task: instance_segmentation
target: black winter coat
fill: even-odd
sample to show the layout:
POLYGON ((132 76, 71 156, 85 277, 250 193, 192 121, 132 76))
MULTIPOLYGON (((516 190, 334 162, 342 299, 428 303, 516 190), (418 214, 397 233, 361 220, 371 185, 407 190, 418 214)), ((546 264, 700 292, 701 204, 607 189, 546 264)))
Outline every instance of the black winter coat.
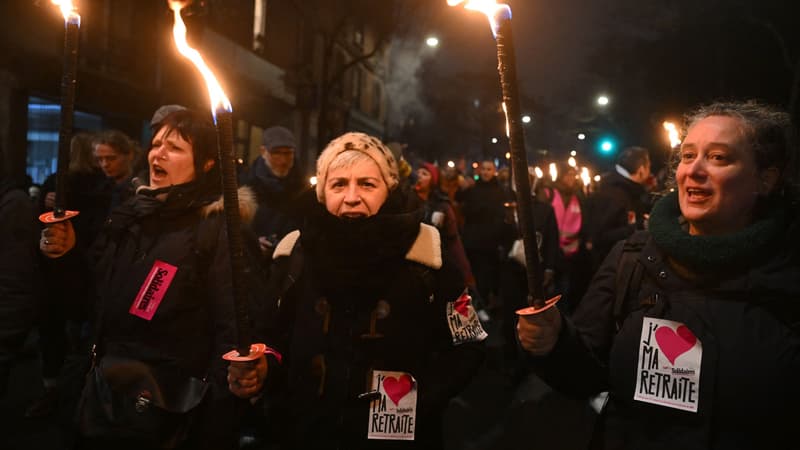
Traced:
POLYGON ((283 440, 287 448, 310 449, 382 449, 405 448, 430 449, 441 448, 441 419, 448 400, 465 387, 480 364, 483 354, 482 338, 454 346, 446 315, 447 304, 456 300, 466 288, 456 270, 446 264, 442 268, 441 247, 436 229, 412 220, 400 228, 374 217, 365 220, 372 225, 347 223, 329 215, 319 227, 291 233, 280 243, 275 253, 276 263, 272 271, 272 285, 279 294, 280 315, 270 343, 284 352, 284 374, 280 374, 271 367, 265 397, 274 407, 266 423, 275 429, 269 434, 283 440), (404 371, 412 374, 419 385, 415 441, 366 440, 371 401, 358 395, 370 391, 369 376, 372 370, 404 371))
POLYGON ((5 389, 4 369, 8 369, 7 365, 23 345, 26 336, 33 324, 37 305, 37 287, 41 283, 37 255, 39 227, 34 217, 33 206, 27 194, 16 184, 4 179, 0 181, 0 395, 5 389))
MULTIPOLYGON (((103 231, 90 250, 89 263, 94 275, 93 290, 96 294, 94 313, 98 362, 107 357, 116 357, 141 361, 168 375, 172 386, 184 386, 190 378, 207 379, 210 389, 198 414, 200 419, 189 433, 190 448, 231 448, 235 443, 233 412, 234 399, 227 389, 226 372, 227 362, 220 357, 235 346, 236 334, 228 248, 221 200, 194 192, 192 185, 174 186, 165 201, 141 194, 112 212, 103 231), (157 298, 159 292, 163 297, 151 318, 147 319, 131 313, 157 298), (172 280, 154 284, 157 264, 171 272, 172 280)), ((58 260, 63 271, 73 273, 87 266, 79 261, 80 255, 74 250, 58 260)), ((240 210, 243 216, 252 216, 253 202, 245 190, 239 190, 240 210)))
MULTIPOLYGON (((727 449, 794 448, 798 443, 795 431, 800 389, 800 307, 800 262, 797 250, 800 227, 795 217, 794 224, 772 237, 756 258, 751 258, 749 266, 740 262, 717 271, 686 271, 669 262, 671 257, 650 239, 634 259, 644 274, 627 284, 618 280, 618 263, 623 251, 622 241, 613 249, 596 275, 589 290, 572 318, 565 318, 557 345, 548 356, 533 359, 537 371, 553 388, 582 397, 611 391, 598 437, 604 449, 727 449), (638 373, 646 382, 655 381, 642 375, 643 327, 645 316, 683 323, 702 345, 699 385, 695 386, 699 409, 695 413, 634 400, 638 373), (614 304, 619 286, 631 286, 619 314, 614 314, 614 304)), ((679 378, 681 374, 673 370, 673 378, 679 378)))
POLYGON ((643 186, 629 179, 614 171, 605 176, 597 191, 590 199, 589 229, 591 230, 593 245, 593 254, 598 265, 604 259, 616 242, 627 238, 637 230, 644 230, 645 216, 650 210, 649 195, 643 186))
POLYGON ((259 157, 253 162, 249 176, 245 183, 255 191, 258 207, 251 227, 257 237, 267 237, 274 245, 287 233, 297 228, 299 221, 296 215, 300 214, 297 203, 298 197, 306 185, 304 184, 299 167, 296 163, 285 178, 277 178, 265 163, 263 158, 259 157))
POLYGON ((464 246, 468 251, 477 250, 495 250, 502 245, 507 251, 511 242, 509 238, 513 236, 510 225, 506 223, 506 210, 504 204, 513 200, 513 195, 508 191, 503 189, 495 178, 488 182, 479 179, 471 188, 457 193, 457 199, 461 204, 464 217, 464 226, 462 236, 464 246))

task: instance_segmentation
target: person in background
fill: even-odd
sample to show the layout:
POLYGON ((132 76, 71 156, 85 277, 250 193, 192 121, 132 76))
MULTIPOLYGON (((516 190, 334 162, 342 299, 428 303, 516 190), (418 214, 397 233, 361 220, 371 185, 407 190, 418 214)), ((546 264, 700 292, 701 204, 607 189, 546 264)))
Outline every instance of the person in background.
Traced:
POLYGON ((119 130, 107 130, 97 134, 92 138, 93 155, 97 164, 111 183, 110 187, 111 199, 109 206, 109 211, 122 203, 133 195, 133 186, 131 182, 133 171, 133 165, 137 157, 138 149, 132 140, 119 130))
POLYGON ((455 214, 459 230, 463 230, 464 223, 464 219, 460 204, 457 199, 457 195, 459 191, 467 188, 464 176, 454 167, 449 167, 445 166, 440 170, 439 185, 440 190, 447 196, 451 203, 455 214))
POLYGON ((588 397, 607 391, 607 400, 594 439, 595 448, 695 448, 728 449, 785 448, 796 441, 796 410, 800 397, 800 303, 800 206, 798 192, 798 152, 795 129, 787 112, 754 101, 715 103, 698 108, 687 116, 674 175, 675 189, 653 205, 648 231, 640 231, 614 247, 599 270, 578 309, 570 319, 554 308, 533 316, 522 316, 518 323, 519 339, 537 373, 551 386, 563 392, 588 397))
POLYGON ((405 208, 411 210, 423 207, 423 203, 415 193, 415 188, 417 183, 416 172, 412 166, 405 158, 405 152, 408 148, 407 144, 403 144, 396 142, 390 142, 385 145, 391 152, 398 165, 398 178, 399 176, 398 188, 403 196, 407 199, 408 203, 405 208))
POLYGON ((622 150, 616 160, 615 170, 604 175, 596 191, 590 198, 590 203, 596 207, 591 208, 592 249, 593 267, 597 268, 616 242, 625 239, 638 230, 644 229, 650 209, 649 193, 647 188, 648 182, 655 179, 651 176, 649 151, 642 147, 629 147, 622 150))
POLYGON ((251 187, 257 196, 258 208, 252 227, 258 238, 262 252, 267 256, 271 255, 275 245, 287 233, 297 226, 297 218, 293 217, 293 204, 306 186, 299 168, 295 163, 296 149, 296 141, 292 132, 285 127, 275 126, 264 130, 260 157, 253 162, 249 176, 245 184, 251 187))
MULTIPOLYGON (((503 360, 507 374, 512 375, 512 381, 518 381, 523 373, 518 343, 516 339, 516 310, 529 306, 528 295, 527 270, 521 231, 519 224, 517 201, 508 203, 509 214, 513 214, 515 241, 501 272, 501 287, 504 304, 502 320, 503 346, 503 360)), ((535 235, 537 246, 537 254, 541 265, 542 275, 541 282, 547 299, 554 296, 556 270, 561 266, 561 251, 559 247, 559 232, 555 214, 549 200, 544 193, 544 188, 534 174, 529 174, 530 184, 533 193, 531 201, 532 213, 535 226, 535 235)))
POLYGON ((451 260, 460 271, 467 286, 474 291, 476 287, 475 280, 459 234, 457 220, 449 199, 439 190, 439 168, 430 163, 422 162, 416 172, 417 181, 414 188, 417 196, 423 204, 425 213, 423 222, 436 227, 439 231, 447 257, 451 260))
POLYGON ((266 435, 283 442, 284 448, 311 449, 382 449, 397 448, 442 449, 442 417, 449 400, 466 386, 482 361, 485 334, 469 301, 461 275, 442 256, 439 231, 423 223, 420 211, 407 212, 399 185, 398 166, 393 154, 376 138, 360 133, 347 133, 329 143, 317 160, 317 207, 300 230, 291 232, 276 246, 270 283, 272 296, 279 309, 272 340, 266 341, 282 354, 283 364, 262 357, 256 365, 233 363, 228 370, 229 389, 240 397, 250 398, 259 394, 272 408, 264 427, 271 431, 266 435))
POLYGON ((511 184, 512 182, 511 171, 509 167, 502 167, 497 170, 497 178, 498 182, 503 189, 507 191, 511 191, 513 189, 511 184))
POLYGON ((576 169, 566 164, 559 164, 557 178, 553 187, 545 189, 556 216, 559 232, 559 243, 562 254, 562 266, 557 270, 555 282, 555 291, 563 296, 558 306, 569 312, 574 310, 584 293, 591 277, 590 239, 589 212, 586 200, 582 192, 579 177, 576 169))
POLYGON ((22 348, 26 337, 33 326, 38 304, 38 290, 41 285, 36 249, 39 227, 35 219, 34 208, 25 191, 25 180, 7 172, 2 158, 0 158, 0 398, 4 398, 7 391, 9 375, 15 358, 22 348))
MULTIPOLYGON (((513 239, 512 227, 506 220, 505 204, 513 198, 512 194, 501 187, 496 176, 497 170, 493 160, 483 160, 480 166, 480 179, 469 189, 457 193, 456 198, 460 202, 464 216, 464 226, 462 236, 467 254, 475 276, 480 297, 485 304, 476 306, 480 309, 487 309, 491 306, 499 308, 501 303, 499 288, 501 262, 506 259, 513 239)), ((484 320, 490 316, 484 311, 480 311, 484 320)))
MULTIPOLYGON (((48 417, 57 412, 61 404, 69 404, 74 380, 65 379, 67 356, 82 353, 86 337, 83 326, 88 318, 87 310, 82 307, 71 308, 65 305, 82 305, 87 295, 87 282, 83 274, 65 277, 53 268, 49 260, 45 259, 40 263, 43 281, 49 286, 57 286, 57 289, 44 289, 41 293, 41 314, 37 317, 39 336, 38 344, 41 360, 43 391, 26 409, 25 416, 29 418, 48 417)), ((93 155, 92 134, 82 132, 74 135, 71 141, 69 163, 64 197, 66 209, 80 212, 72 221, 76 237, 76 246, 84 251, 91 244, 100 232, 108 215, 111 196, 107 178, 99 168, 93 155)), ((55 205, 57 174, 52 174, 43 182, 41 211, 51 211, 55 205)))

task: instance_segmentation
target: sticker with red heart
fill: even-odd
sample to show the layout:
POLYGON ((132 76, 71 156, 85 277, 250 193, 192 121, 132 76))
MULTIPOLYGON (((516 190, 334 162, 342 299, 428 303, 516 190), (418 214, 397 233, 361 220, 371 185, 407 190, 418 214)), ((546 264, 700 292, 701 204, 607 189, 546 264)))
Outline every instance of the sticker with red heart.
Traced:
POLYGON ((388 397, 393 401, 395 405, 398 405, 399 401, 411 391, 413 384, 412 378, 407 373, 397 378, 388 376, 383 380, 383 388, 388 397))
POLYGON ((669 327, 662 325, 655 330, 655 338, 662 352, 673 366, 677 358, 691 349, 695 344, 697 340, 696 336, 684 325, 678 326, 676 331, 669 327))
POLYGON ((471 298, 466 291, 454 302, 453 306, 454 310, 464 317, 469 317, 469 307, 471 303, 471 298))

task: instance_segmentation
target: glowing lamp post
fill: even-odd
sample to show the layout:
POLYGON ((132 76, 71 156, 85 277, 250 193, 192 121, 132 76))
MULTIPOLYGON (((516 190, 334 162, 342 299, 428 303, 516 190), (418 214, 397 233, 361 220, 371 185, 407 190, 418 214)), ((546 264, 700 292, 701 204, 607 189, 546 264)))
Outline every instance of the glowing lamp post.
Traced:
POLYGON ((60 123, 57 161, 54 210, 41 214, 39 218, 42 223, 54 223, 63 221, 78 215, 78 211, 66 211, 66 188, 68 173, 70 147, 73 125, 77 70, 77 60, 80 24, 81 20, 74 6, 70 0, 52 0, 53 4, 59 6, 64 18, 65 29, 64 40, 64 58, 62 70, 61 91, 60 123))
POLYGON ((516 191, 519 222, 524 245, 528 290, 528 303, 533 306, 525 309, 522 314, 538 313, 552 306, 558 301, 559 297, 545 301, 544 290, 541 283, 542 275, 541 264, 539 260, 535 232, 530 185, 524 139, 524 135, 516 74, 516 63, 511 22, 512 16, 510 6, 503 4, 499 4, 494 0, 447 0, 450 7, 463 3, 466 9, 481 12, 487 16, 496 41, 498 64, 503 100, 503 110, 506 116, 506 132, 509 139, 511 158, 511 163, 516 191))
POLYGON ((266 349, 265 344, 253 344, 251 334, 247 309, 244 246, 241 230, 241 219, 239 210, 238 185, 236 174, 236 158, 233 147, 232 106, 213 73, 208 67, 199 52, 189 46, 186 40, 186 27, 180 13, 181 9, 187 5, 188 1, 170 0, 168 4, 174 13, 173 37, 178 51, 193 63, 203 76, 208 90, 211 110, 217 131, 218 149, 221 166, 223 198, 231 268, 232 284, 237 331, 237 349, 225 354, 222 358, 232 361, 251 361, 257 359, 266 349))

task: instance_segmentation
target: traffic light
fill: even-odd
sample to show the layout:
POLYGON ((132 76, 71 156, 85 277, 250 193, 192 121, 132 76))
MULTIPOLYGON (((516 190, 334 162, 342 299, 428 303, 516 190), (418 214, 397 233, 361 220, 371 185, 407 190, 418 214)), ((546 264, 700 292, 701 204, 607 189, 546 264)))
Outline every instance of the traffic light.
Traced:
POLYGON ((615 141, 612 138, 606 137, 599 140, 598 146, 600 153, 604 155, 610 155, 614 152, 616 145, 615 141))

